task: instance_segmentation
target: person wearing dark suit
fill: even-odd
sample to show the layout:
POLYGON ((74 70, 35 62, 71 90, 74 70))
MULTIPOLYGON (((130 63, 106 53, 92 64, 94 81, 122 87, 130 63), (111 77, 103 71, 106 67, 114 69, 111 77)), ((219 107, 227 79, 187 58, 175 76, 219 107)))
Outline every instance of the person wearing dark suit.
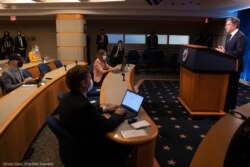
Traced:
POLYGON ((9 32, 7 31, 5 31, 2 39, 2 51, 6 59, 7 57, 7 60, 9 56, 12 52, 13 54, 14 46, 14 41, 12 37, 11 37, 9 32))
POLYGON ((77 65, 66 72, 66 84, 70 91, 65 94, 60 101, 57 110, 59 114, 59 122, 62 127, 71 134, 78 144, 82 159, 82 166, 110 166, 115 167, 122 166, 130 152, 132 148, 131 146, 120 144, 112 141, 106 136, 108 132, 112 131, 120 125, 124 120, 125 110, 116 105, 111 104, 101 107, 97 107, 90 103, 87 96, 88 90, 92 88, 91 75, 87 66, 77 65), (102 115, 104 111, 105 112, 113 112, 113 114, 108 118, 102 115))
POLYGON ((22 35, 21 31, 17 31, 17 36, 15 38, 15 52, 20 54, 23 58, 24 60, 26 56, 27 43, 26 39, 24 35, 22 35))
POLYGON ((226 98, 224 109, 225 113, 235 109, 237 102, 237 98, 239 81, 240 75, 243 69, 243 57, 246 45, 246 38, 243 32, 242 33, 239 29, 240 20, 235 17, 231 17, 226 19, 225 29, 228 34, 226 38, 226 42, 225 47, 221 46, 217 46, 216 50, 227 54, 236 57, 238 60, 238 67, 237 71, 231 72, 230 72, 226 98))
POLYGON ((23 64, 22 59, 20 55, 16 53, 12 53, 9 57, 9 67, 5 69, 4 70, 2 74, 2 80, 4 84, 4 90, 5 94, 10 92, 24 84, 29 83, 33 83, 34 81, 34 79, 30 77, 25 78, 21 69, 20 68, 23 64))
POLYGON ((147 36, 146 40, 147 48, 150 49, 158 49, 158 36, 156 35, 155 34, 153 30, 152 30, 149 36, 147 36))
POLYGON ((105 33, 105 31, 102 27, 100 34, 97 35, 96 41, 97 47, 97 51, 101 49, 103 49, 107 51, 108 53, 108 46, 109 42, 108 37, 105 33))
POLYGON ((111 66, 113 66, 113 67, 117 65, 117 64, 121 64, 123 62, 124 54, 125 48, 124 50, 123 42, 124 41, 120 40, 118 41, 118 45, 115 45, 113 48, 111 52, 110 59, 111 66))

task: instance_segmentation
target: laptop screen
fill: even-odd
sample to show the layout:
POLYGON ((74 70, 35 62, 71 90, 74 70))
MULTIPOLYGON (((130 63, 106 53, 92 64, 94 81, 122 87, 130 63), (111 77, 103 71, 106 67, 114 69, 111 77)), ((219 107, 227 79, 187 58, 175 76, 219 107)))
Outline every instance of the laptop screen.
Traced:
POLYGON ((129 90, 126 90, 126 91, 121 104, 123 107, 131 109, 136 112, 139 112, 139 110, 142 104, 144 97, 129 90))

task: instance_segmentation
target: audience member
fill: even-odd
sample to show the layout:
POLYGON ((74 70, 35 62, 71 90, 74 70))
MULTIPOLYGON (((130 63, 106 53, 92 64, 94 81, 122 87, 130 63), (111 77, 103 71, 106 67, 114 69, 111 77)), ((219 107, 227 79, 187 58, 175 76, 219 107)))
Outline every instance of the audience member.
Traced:
POLYGON ((14 41, 12 37, 11 37, 9 32, 7 31, 5 31, 2 39, 2 51, 5 57, 5 58, 9 58, 8 57, 12 52, 13 54, 14 45, 14 41))
POLYGON ((158 36, 153 32, 155 31, 151 30, 150 35, 147 36, 146 41, 146 42, 148 49, 158 49, 158 36))
POLYGON ((113 67, 117 65, 117 64, 121 64, 123 62, 124 54, 125 49, 124 48, 123 42, 124 41, 120 40, 118 41, 118 45, 114 46, 111 52, 110 59, 111 66, 113 66, 113 67))
POLYGON ((26 38, 24 35, 22 35, 21 31, 17 31, 17 36, 15 38, 15 52, 19 54, 23 57, 24 60, 26 56, 27 43, 26 38))
POLYGON ((32 62, 41 61, 42 59, 42 58, 39 45, 37 44, 39 43, 34 42, 32 46, 32 48, 28 55, 29 57, 30 62, 32 62))
POLYGON ((6 59, 5 58, 5 57, 3 53, 3 42, 1 37, 0 39, 0 60, 6 59))
POLYGON ((96 41, 97 47, 97 51, 101 49, 103 49, 108 52, 108 43, 109 45, 108 37, 105 33, 105 30, 103 28, 99 31, 101 31, 100 34, 97 35, 96 41))
POLYGON ((227 54, 238 58, 238 67, 237 71, 230 72, 229 79, 227 90, 226 100, 225 102, 224 111, 227 112, 231 110, 235 109, 237 102, 237 98, 239 81, 240 75, 243 69, 243 57, 246 46, 246 38, 244 33, 239 30, 240 20, 235 17, 231 17, 226 19, 225 29, 228 34, 226 39, 226 43, 224 47, 220 45, 216 48, 216 50, 227 54))
POLYGON ((106 62, 107 56, 107 52, 105 50, 101 49, 99 50, 98 50, 95 61, 94 62, 93 66, 94 82, 95 85, 99 85, 99 87, 102 83, 104 79, 108 72, 115 70, 117 69, 113 67, 112 67, 106 62))
POLYGON ((19 54, 15 53, 12 53, 9 57, 9 67, 5 68, 2 74, 2 80, 4 84, 5 93, 8 93, 20 86, 27 83, 31 83, 34 82, 34 79, 30 77, 26 78, 24 78, 22 71, 20 68, 23 65, 22 58, 19 54))
POLYGON ((97 107, 90 103, 87 96, 88 91, 91 86, 92 88, 91 76, 88 67, 81 65, 77 65, 68 71, 66 75, 66 84, 70 91, 63 96, 59 103, 58 109, 59 115, 59 122, 62 127, 72 135, 79 145, 79 149, 87 153, 88 154, 79 154, 82 158, 82 164, 79 164, 79 166, 101 166, 120 167, 124 166, 125 161, 132 149, 132 146, 124 145, 113 141, 107 138, 107 133, 114 130, 124 121, 124 116, 125 111, 117 105, 110 104, 103 107, 97 107), (108 118, 102 115, 103 112, 113 112, 113 114, 108 118), (97 160, 93 160, 93 158, 97 158, 97 160))

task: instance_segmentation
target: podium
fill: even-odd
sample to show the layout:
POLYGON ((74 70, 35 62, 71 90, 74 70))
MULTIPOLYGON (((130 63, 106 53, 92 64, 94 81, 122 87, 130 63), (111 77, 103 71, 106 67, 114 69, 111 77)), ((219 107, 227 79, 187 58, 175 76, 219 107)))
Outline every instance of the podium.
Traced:
POLYGON ((181 103, 186 109, 189 114, 193 116, 218 116, 225 115, 224 111, 224 107, 229 77, 229 72, 237 70, 238 66, 238 60, 234 57, 203 46, 193 45, 183 45, 180 50, 178 57, 178 63, 180 63, 180 93, 178 99, 181 103))

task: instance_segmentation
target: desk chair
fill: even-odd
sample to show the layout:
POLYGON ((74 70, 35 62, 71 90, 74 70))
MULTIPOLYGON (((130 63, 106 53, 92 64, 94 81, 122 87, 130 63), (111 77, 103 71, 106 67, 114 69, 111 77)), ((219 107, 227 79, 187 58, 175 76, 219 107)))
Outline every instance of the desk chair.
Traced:
MULTIPOLYGON (((87 93, 88 98, 89 97, 98 96, 99 98, 100 94, 100 90, 101 86, 94 85, 91 91, 87 93)), ((89 64, 89 69, 91 76, 92 80, 94 80, 93 65, 92 63, 90 66, 89 64)))
POLYGON ((46 73, 51 71, 51 69, 48 64, 44 63, 40 63, 39 65, 38 63, 38 68, 41 74, 41 72, 46 72, 46 73))
POLYGON ((30 62, 29 56, 26 56, 25 58, 25 62, 27 63, 31 63, 30 62))
POLYGON ((57 68, 59 68, 63 66, 63 65, 60 60, 56 59, 55 61, 54 59, 54 63, 57 68))
POLYGON ((150 49, 147 49, 143 51, 143 56, 142 59, 144 64, 145 62, 146 66, 146 68, 148 72, 150 67, 151 69, 154 65, 155 61, 154 51, 150 49))
POLYGON ((80 155, 82 155, 78 151, 77 143, 72 136, 59 125, 59 121, 56 117, 52 116, 50 116, 46 119, 46 123, 50 129, 59 141, 59 155, 62 162, 64 166, 65 167, 81 166, 81 163, 79 162, 84 161, 77 157, 80 155))
POLYGON ((4 86, 1 75, 0 77, 0 97, 4 96, 4 86))
POLYGON ((137 50, 129 50, 128 52, 127 59, 127 63, 130 64, 135 64, 135 65, 139 64, 140 58, 139 54, 137 50))
POLYGON ((33 79, 33 77, 30 71, 26 70, 27 69, 22 69, 23 75, 25 78, 30 77, 32 77, 33 79))

